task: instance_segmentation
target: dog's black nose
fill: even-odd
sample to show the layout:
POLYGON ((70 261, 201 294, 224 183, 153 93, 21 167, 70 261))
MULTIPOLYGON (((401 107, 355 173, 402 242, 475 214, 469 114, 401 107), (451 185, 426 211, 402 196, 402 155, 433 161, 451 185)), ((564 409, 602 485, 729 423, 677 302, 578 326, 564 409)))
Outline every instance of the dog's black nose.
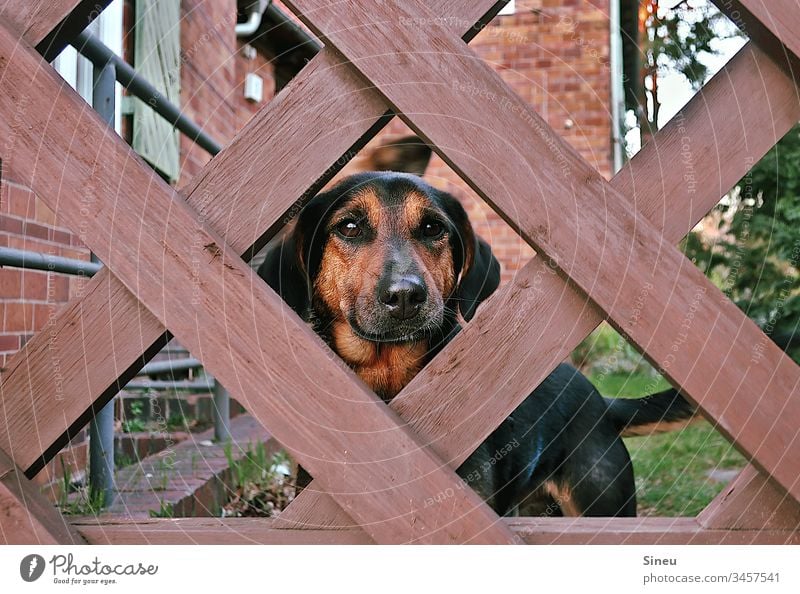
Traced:
POLYGON ((403 277, 403 278, 395 280, 379 290, 379 300, 387 309, 392 316, 400 320, 412 319, 417 314, 427 298, 427 292, 421 280, 414 277, 403 277))

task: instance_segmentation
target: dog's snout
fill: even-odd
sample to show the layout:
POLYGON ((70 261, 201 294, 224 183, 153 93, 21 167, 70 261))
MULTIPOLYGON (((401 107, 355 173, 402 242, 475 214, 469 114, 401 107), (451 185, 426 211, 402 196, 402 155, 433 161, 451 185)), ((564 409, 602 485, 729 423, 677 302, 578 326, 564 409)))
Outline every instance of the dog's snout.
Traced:
POLYGON ((416 316, 427 299, 427 292, 422 280, 417 277, 404 276, 404 277, 390 280, 378 288, 378 299, 393 317, 400 320, 407 320, 416 316))

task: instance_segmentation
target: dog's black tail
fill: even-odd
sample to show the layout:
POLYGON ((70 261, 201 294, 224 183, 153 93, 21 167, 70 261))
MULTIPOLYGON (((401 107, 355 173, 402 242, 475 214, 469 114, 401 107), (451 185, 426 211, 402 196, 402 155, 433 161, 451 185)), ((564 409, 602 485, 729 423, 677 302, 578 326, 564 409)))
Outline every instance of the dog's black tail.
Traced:
POLYGON ((695 407, 685 400, 677 390, 670 389, 662 392, 639 398, 605 398, 608 408, 608 415, 622 437, 646 435, 680 429, 698 418, 695 407))

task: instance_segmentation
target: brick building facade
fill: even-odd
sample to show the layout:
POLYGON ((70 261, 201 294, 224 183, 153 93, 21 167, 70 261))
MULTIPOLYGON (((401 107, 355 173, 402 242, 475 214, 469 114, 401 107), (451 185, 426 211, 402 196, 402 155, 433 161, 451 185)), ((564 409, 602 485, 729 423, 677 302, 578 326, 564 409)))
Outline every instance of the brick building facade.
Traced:
MULTIPOLYGON (((607 0, 517 0, 515 13, 497 17, 470 45, 489 64, 593 165, 607 176, 612 170, 609 49, 611 43, 607 0)), ((263 26, 251 46, 259 51, 242 51, 246 44, 233 32, 237 17, 237 0, 182 0, 180 24, 180 101, 182 110, 220 143, 225 145, 258 109, 269 100, 302 61, 302 56, 271 43, 273 38, 286 45, 292 38, 292 31, 263 26), (260 104, 247 101, 242 94, 246 74, 257 73, 264 83, 264 101, 260 104)), ((0 368, 67 301, 80 292, 82 279, 44 272, 2 267, 0 277, 0 368)), ((88 260, 89 251, 30 190, 15 181, 13 171, 3 171, 0 183, 0 245, 88 260)), ((436 156, 425 175, 432 184, 452 192, 464 202, 479 234, 489 240, 503 267, 503 280, 507 280, 530 258, 532 250, 436 156)), ((210 158, 209 154, 181 135, 179 187, 188 182, 210 158)), ((123 19, 125 58, 131 61, 133 36, 128 34, 135 19, 135 1, 124 0, 123 19)), ((85 463, 85 443, 77 439, 67 462, 79 470, 85 463)), ((399 121, 391 123, 379 138, 408 134, 399 121)), ((124 119, 122 135, 130 140, 131 120, 124 119)), ((45 483, 58 473, 51 466, 40 480, 45 483)), ((525 196, 519 196, 520 209, 525 207, 525 196)), ((270 10, 281 10, 277 1, 270 10)))

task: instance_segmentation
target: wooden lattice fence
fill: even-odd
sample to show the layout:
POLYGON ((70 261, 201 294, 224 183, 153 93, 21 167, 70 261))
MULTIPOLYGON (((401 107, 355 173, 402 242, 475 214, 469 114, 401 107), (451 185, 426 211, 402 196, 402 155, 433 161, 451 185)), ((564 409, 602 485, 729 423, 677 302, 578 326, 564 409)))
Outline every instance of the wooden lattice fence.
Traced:
POLYGON ((180 194, 149 169, 52 70, 45 60, 96 14, 96 2, 68 0, 6 1, 0 16, 0 132, 4 140, 1 162, 53 209, 59 221, 79 234, 106 265, 71 303, 14 358, 2 379, 0 428, 0 525, 6 542, 428 542, 432 543, 597 542, 797 542, 800 519, 800 370, 673 246, 800 117, 800 102, 791 73, 800 49, 800 10, 792 0, 717 2, 752 39, 609 183, 584 161, 465 44, 502 5, 491 0, 440 0, 399 2, 300 0, 287 2, 326 46, 180 194), (396 113, 427 142, 537 250, 537 255, 387 407, 365 387, 247 266, 242 259, 271 238, 334 172, 341 156, 367 141, 396 113), (461 481, 453 471, 569 352, 605 318, 623 333, 753 462, 698 518, 587 519, 500 519, 461 481), (40 498, 28 481, 165 341, 169 329, 316 478, 277 520, 154 519, 146 522, 66 520, 40 498), (681 166, 688 142, 692 157, 692 184, 681 166))

